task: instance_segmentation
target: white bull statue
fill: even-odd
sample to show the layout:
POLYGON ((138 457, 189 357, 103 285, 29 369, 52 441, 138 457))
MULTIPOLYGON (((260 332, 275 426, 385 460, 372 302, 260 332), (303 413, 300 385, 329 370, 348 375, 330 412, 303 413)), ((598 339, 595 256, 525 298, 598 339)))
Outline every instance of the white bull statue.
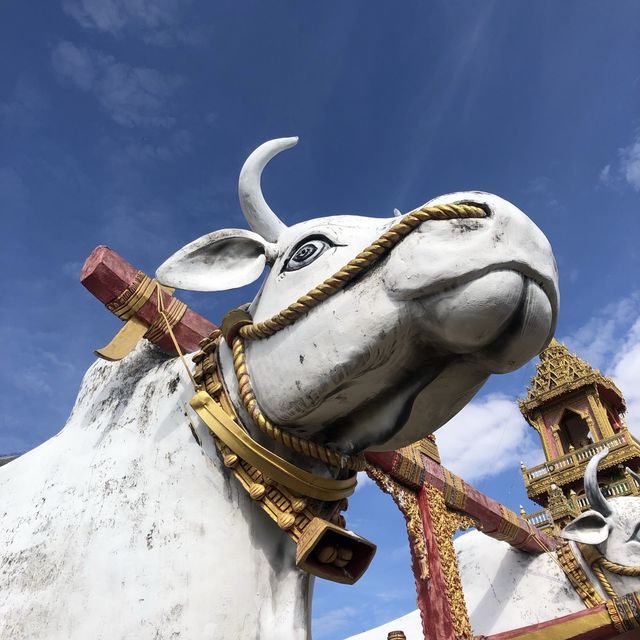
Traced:
MULTIPOLYGON (((523 552, 474 530, 461 536, 455 542, 464 594, 474 634, 485 636, 547 621, 585 609, 586 605, 571 584, 555 553, 536 555, 523 552)), ((592 508, 576 518, 564 528, 560 536, 568 541, 571 554, 593 590, 590 606, 594 606, 598 597, 602 602, 615 595, 620 596, 640 590, 640 497, 629 496, 606 499, 599 488, 597 477, 597 465, 609 452, 605 449, 590 460, 585 473, 585 492, 592 508)), ((386 630, 403 629, 408 640, 417 640, 423 638, 418 610, 402 618, 348 639, 351 640, 376 640, 386 637, 386 630)), ((628 472, 640 486, 640 476, 628 468, 628 472)))
MULTIPOLYGON (((60 434, 0 469, 0 639, 229 638, 309 638, 311 579, 295 565, 295 544, 260 511, 227 470, 206 426, 186 407, 194 391, 179 359, 170 358, 145 342, 118 363, 96 362, 85 375, 73 412, 60 434)), ((246 365, 261 413, 288 433, 347 459, 367 449, 388 450, 409 444, 442 426, 472 398, 491 373, 511 372, 542 351, 554 333, 558 307, 557 271, 551 248, 543 233, 516 207, 495 195, 465 191, 436 198, 428 206, 458 203, 484 215, 463 219, 426 220, 330 296, 315 292, 318 304, 302 313, 291 325, 262 340, 246 340, 246 365)), ((339 216, 310 220, 287 228, 267 206, 260 189, 260 173, 272 156, 296 143, 297 138, 269 141, 251 154, 241 172, 239 188, 242 208, 253 231, 226 229, 206 235, 177 252, 157 272, 162 284, 206 292, 237 287, 258 279, 266 265, 272 267, 247 311, 258 325, 328 278, 384 233, 392 233, 400 219, 339 216)), ((231 349, 222 338, 217 351, 219 374, 233 409, 249 434, 316 477, 340 479, 346 471, 274 444, 257 429, 242 400, 231 349)))

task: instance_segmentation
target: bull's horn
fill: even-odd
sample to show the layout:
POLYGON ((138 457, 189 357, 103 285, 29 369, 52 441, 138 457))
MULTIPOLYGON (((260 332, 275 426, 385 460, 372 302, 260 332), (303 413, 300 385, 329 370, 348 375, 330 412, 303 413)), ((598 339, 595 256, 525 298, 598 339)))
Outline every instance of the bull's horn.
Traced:
POLYGON ((600 461, 608 455, 610 449, 606 448, 602 451, 593 457, 592 457, 587 466, 584 478, 584 484, 586 496, 592 508, 603 516, 607 517, 612 514, 612 510, 608 502, 599 487, 597 477, 597 469, 600 461))
POLYGON ((640 488, 640 475, 639 475, 631 469, 628 467, 626 467, 626 470, 629 475, 631 475, 638 485, 640 488))
POLYGON ((295 145, 298 141, 298 137, 291 137, 272 140, 265 143, 252 152, 243 165, 239 178, 239 194, 240 204, 245 217, 251 228, 269 242, 276 242, 279 236, 286 227, 283 223, 271 209, 266 202, 262 194, 260 181, 262 172, 267 163, 278 153, 295 145))

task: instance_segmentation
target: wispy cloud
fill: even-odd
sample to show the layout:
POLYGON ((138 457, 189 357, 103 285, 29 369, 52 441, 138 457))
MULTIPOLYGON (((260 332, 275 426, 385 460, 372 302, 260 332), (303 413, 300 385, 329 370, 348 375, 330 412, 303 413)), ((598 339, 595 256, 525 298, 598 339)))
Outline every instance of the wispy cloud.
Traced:
POLYGON ((82 27, 99 31, 118 34, 128 27, 140 27, 148 29, 158 29, 174 23, 178 17, 181 3, 177 0, 63 0, 63 10, 77 21, 82 27))
POLYGON ((42 89, 33 81, 26 77, 20 77, 16 83, 7 100, 0 102, 0 124, 10 127, 33 127, 40 123, 41 115, 49 106, 49 99, 42 89))
POLYGON ((640 132, 637 132, 633 140, 629 145, 618 150, 618 156, 614 161, 604 166, 599 175, 600 182, 610 187, 629 186, 635 190, 640 192, 640 132))
POLYGON ((191 153, 195 144, 194 136, 190 131, 182 129, 167 133, 163 129, 158 135, 158 140, 154 139, 152 135, 141 137, 134 137, 124 140, 105 140, 105 145, 108 149, 108 156, 110 164, 115 167, 132 163, 143 164, 150 162, 168 162, 191 153))
POLYGON ((573 351, 593 366, 604 370, 611 368, 612 364, 623 350, 627 335, 634 322, 640 315, 640 291, 636 291, 628 296, 606 306, 571 334, 559 338, 573 351))
POLYGON ((107 244, 118 247, 125 253, 130 250, 136 250, 140 260, 159 254, 169 254, 172 243, 172 232, 175 228, 177 218, 169 205, 164 202, 145 202, 135 199, 124 197, 120 197, 105 206, 103 218, 105 222, 101 232, 105 238, 107 244))
POLYGON ((355 616, 359 613, 356 608, 349 606, 338 608, 324 614, 314 618, 314 628, 315 630, 314 637, 323 638, 347 629, 355 616))
POLYGON ((556 209, 561 208, 560 204, 557 199, 555 193, 555 188, 552 178, 542 175, 531 179, 525 189, 525 193, 536 202, 544 205, 548 209, 556 209))
POLYGON ((355 491, 358 492, 368 486, 372 486, 373 482, 365 472, 363 471, 357 473, 357 483, 355 491))
POLYGON ((137 67, 118 61, 113 57, 87 47, 80 47, 68 41, 61 41, 52 50, 52 65, 60 80, 70 84, 83 91, 93 93, 100 104, 116 123, 126 127, 143 126, 169 127, 175 122, 175 118, 167 112, 168 102, 184 80, 179 76, 163 74, 159 70, 143 67, 137 67))
POLYGON ((189 27, 181 24, 183 10, 186 5, 190 4, 189 0, 63 0, 63 11, 75 20, 85 29, 106 33, 119 37, 128 32, 140 35, 144 42, 161 47, 180 45, 200 46, 206 43, 206 38, 202 27, 189 27))
POLYGON ((610 370, 611 375, 625 396, 628 408, 626 417, 628 426, 636 435, 640 437, 640 319, 636 319, 635 323, 627 333, 623 344, 610 370))
POLYGON ((521 460, 529 464, 542 455, 532 435, 531 430, 520 413, 515 399, 502 394, 491 394, 468 405, 437 433, 437 441, 443 464, 454 472, 470 482, 478 481, 498 474, 508 468, 516 467, 521 460))
POLYGON ((611 377, 625 396, 628 408, 626 417, 628 426, 636 435, 640 435, 640 289, 618 301, 608 305, 575 332, 561 339, 571 350, 607 375, 611 377))
MULTIPOLYGON (((492 394, 471 403, 436 433, 443 464, 466 480, 473 482, 497 475, 506 469, 514 467, 522 460, 528 465, 541 461, 543 456, 534 433, 521 416, 515 399, 501 394, 492 394), (473 442, 473 447, 469 447, 468 442, 473 442)), ((624 298, 608 305, 571 334, 560 338, 574 352, 613 379, 625 395, 628 407, 627 422, 630 429, 640 436, 640 313, 640 290, 624 298)))

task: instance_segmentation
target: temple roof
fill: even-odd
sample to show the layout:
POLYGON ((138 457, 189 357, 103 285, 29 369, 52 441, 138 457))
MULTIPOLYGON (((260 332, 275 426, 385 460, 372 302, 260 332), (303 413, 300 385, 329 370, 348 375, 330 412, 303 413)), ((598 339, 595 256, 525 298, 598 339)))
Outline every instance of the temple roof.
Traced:
POLYGON ((554 338, 547 348, 540 353, 540 360, 536 367, 536 373, 531 381, 526 399, 519 402, 521 411, 526 415, 531 410, 546 403, 555 398, 585 386, 595 384, 612 400, 616 400, 620 407, 624 410, 624 399, 622 393, 610 378, 604 376, 585 361, 569 351, 565 345, 559 342, 554 338))

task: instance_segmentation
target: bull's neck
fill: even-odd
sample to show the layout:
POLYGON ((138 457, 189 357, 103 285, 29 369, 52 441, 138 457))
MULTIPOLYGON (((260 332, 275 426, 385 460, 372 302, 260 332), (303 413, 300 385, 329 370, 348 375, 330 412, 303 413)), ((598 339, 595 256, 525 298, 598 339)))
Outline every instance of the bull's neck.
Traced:
MULTIPOLYGON (((237 378, 234 368, 232 352, 224 341, 221 341, 218 348, 218 363, 222 380, 231 403, 244 427, 254 440, 286 460, 311 473, 329 478, 336 478, 339 471, 321 462, 295 452, 265 435, 256 427, 244 406, 240 395, 237 378)), ((251 365, 248 357, 247 366, 249 370, 251 365)), ((260 390, 256 390, 257 397, 260 390)))

